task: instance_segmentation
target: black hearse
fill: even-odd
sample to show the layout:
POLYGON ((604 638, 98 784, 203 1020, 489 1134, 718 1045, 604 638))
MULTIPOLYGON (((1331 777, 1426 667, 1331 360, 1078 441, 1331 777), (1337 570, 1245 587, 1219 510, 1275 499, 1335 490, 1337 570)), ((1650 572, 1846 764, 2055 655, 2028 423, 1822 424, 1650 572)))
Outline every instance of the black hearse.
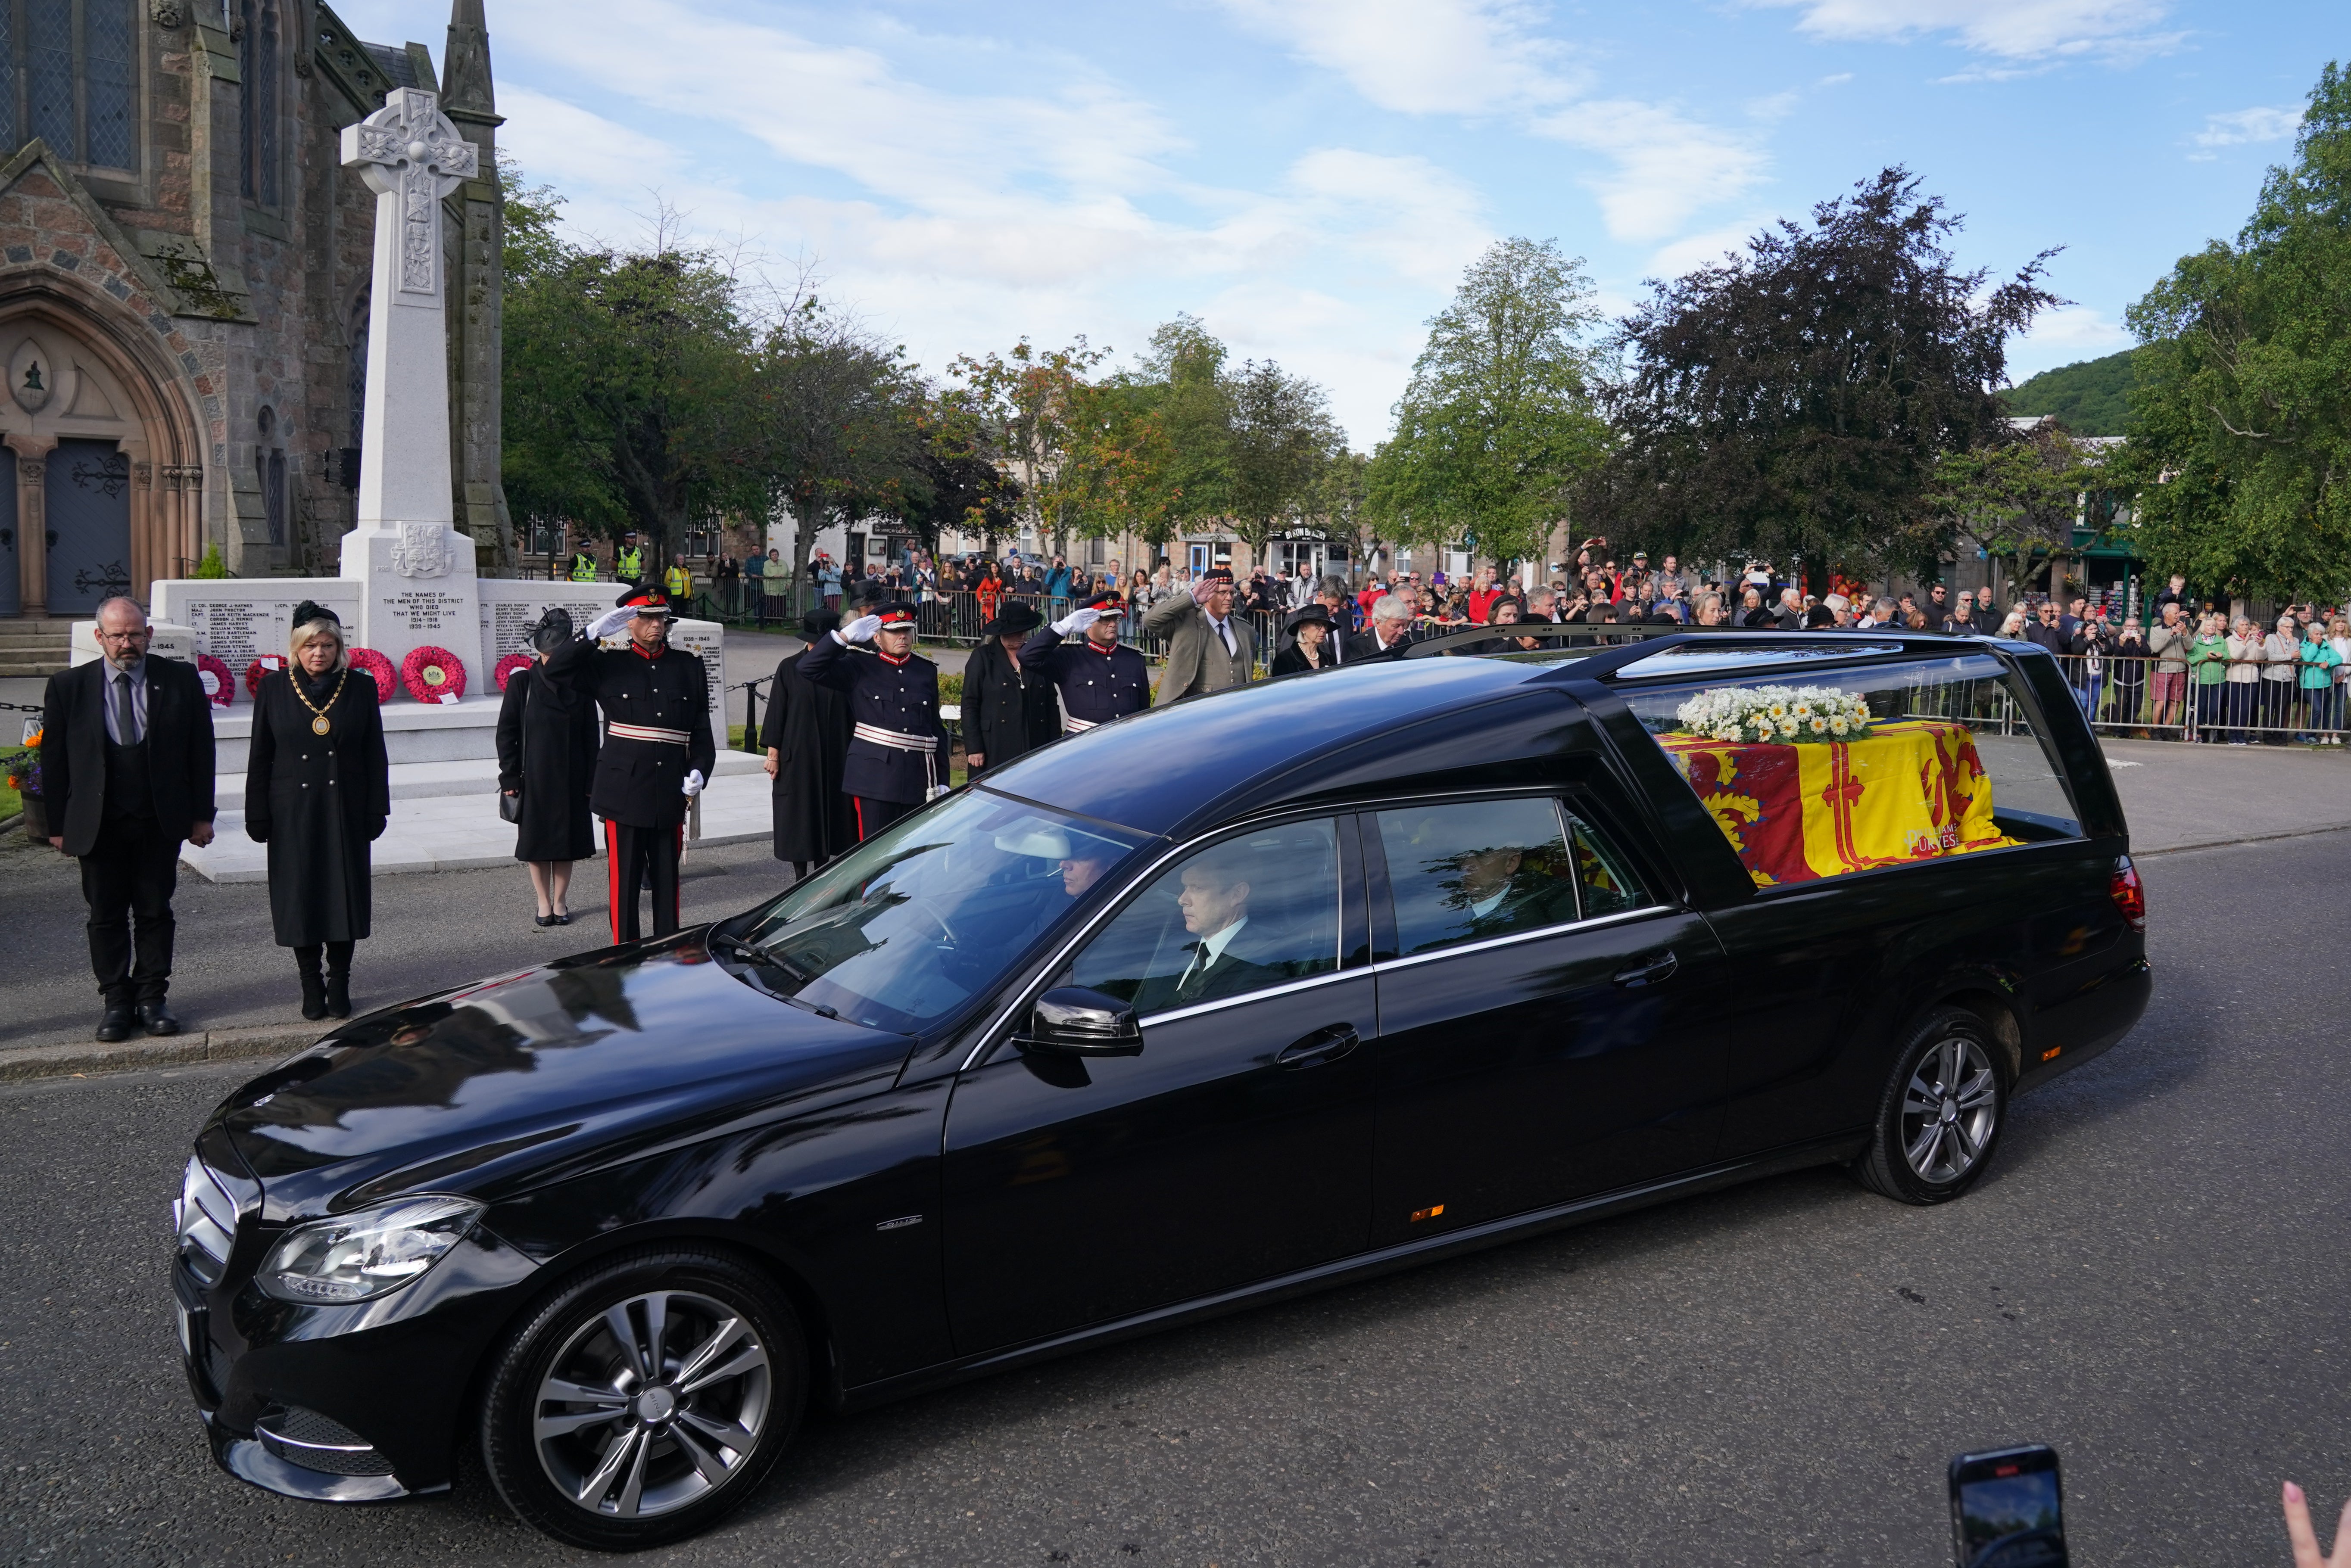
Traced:
POLYGON ((479 981, 356 1020, 225 1100, 202 1129, 183 1178, 172 1277, 188 1376, 218 1460, 240 1478, 301 1499, 374 1501, 444 1489, 466 1443, 512 1508, 549 1534, 595 1548, 639 1547, 700 1530, 757 1487, 814 1397, 845 1407, 1796 1166, 1837 1161, 1890 1199, 1932 1204, 1964 1193, 1993 1156, 2009 1101, 2120 1039, 2147 1003, 2142 904, 2122 813, 2095 740, 2053 661, 2024 645, 1895 635, 1684 634, 1489 657, 1426 657, 1256 684, 1076 734, 940 800, 779 897, 717 924, 479 981))

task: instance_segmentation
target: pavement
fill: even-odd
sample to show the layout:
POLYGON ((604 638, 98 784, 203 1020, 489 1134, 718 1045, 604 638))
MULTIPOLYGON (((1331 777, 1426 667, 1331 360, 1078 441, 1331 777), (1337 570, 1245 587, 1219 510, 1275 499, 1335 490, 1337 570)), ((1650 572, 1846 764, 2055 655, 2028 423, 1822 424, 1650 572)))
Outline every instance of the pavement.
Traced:
MULTIPOLYGON (((751 1504, 710 1536, 637 1559, 650 1565, 890 1563, 1281 1565, 1924 1565, 1949 1561, 1943 1467, 1954 1452, 2036 1439, 2061 1451, 2073 1560, 2085 1564, 2286 1564, 2278 1485, 2297 1480, 2329 1522, 2350 1488, 2351 1169, 2341 1157, 2351 971, 2314 957, 2292 911, 2331 912, 2351 871, 2351 832, 2147 857, 2155 1002, 2145 1023, 2117 1048, 2016 1105, 1993 1170, 1964 1201, 1927 1210, 1887 1203, 1829 1169, 1800 1172, 848 1417, 820 1417, 751 1504), (2256 928, 2210 917, 2252 898, 2273 916, 2256 928)), ((217 1064, 160 1073, 0 1085, 0 1189, 16 1198, 0 1257, 0 1560, 45 1563, 527 1564, 603 1562, 528 1534, 469 1476, 445 1499, 338 1511, 266 1495, 213 1469, 179 1370, 163 1276, 169 1200, 192 1129, 244 1070, 217 1064)))

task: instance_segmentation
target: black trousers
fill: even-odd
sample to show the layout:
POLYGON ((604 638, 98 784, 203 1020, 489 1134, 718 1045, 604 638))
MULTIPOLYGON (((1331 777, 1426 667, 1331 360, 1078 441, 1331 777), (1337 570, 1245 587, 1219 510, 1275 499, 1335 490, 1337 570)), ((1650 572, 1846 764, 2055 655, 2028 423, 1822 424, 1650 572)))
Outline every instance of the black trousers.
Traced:
POLYGON ((152 817, 108 819, 91 853, 80 857, 82 886, 89 912, 88 935, 93 970, 107 1007, 142 1005, 164 1000, 171 972, 174 927, 172 900, 175 888, 181 838, 166 835, 152 817))
POLYGON ((675 932, 680 925, 679 868, 685 828, 683 822, 668 828, 643 827, 605 820, 608 864, 608 905, 614 942, 632 940, 641 936, 638 897, 649 877, 653 902, 653 933, 656 938, 675 932))
POLYGON ((901 803, 852 795, 853 815, 861 842, 880 833, 917 809, 919 803, 901 803))

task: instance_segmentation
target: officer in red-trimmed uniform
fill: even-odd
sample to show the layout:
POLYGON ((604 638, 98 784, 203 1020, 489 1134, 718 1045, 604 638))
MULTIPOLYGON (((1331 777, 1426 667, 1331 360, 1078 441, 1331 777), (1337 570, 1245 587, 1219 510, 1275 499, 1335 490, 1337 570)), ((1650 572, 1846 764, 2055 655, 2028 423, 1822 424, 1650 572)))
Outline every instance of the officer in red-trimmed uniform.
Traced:
POLYGON ((1064 732, 1077 732, 1148 707, 1151 698, 1148 665, 1141 650, 1121 644, 1119 626, 1126 603, 1116 590, 1105 590, 1089 598, 1065 617, 1030 636, 1019 652, 1023 668, 1056 684, 1061 691, 1064 732))
POLYGON ((874 836, 947 788, 950 746, 939 716, 938 667, 913 651, 917 607, 904 601, 890 603, 818 639, 799 661, 806 680, 847 693, 853 727, 845 762, 842 788, 851 796, 860 840, 874 836))
POLYGON ((608 900, 614 942, 634 940, 640 934, 638 890, 651 879, 653 936, 666 936, 679 929, 679 867, 688 801, 702 789, 715 765, 716 750, 708 712, 707 676, 700 658, 666 643, 673 607, 656 588, 638 583, 622 590, 616 607, 597 619, 583 636, 551 653, 544 669, 549 678, 596 699, 606 720, 590 803, 604 822, 608 864, 608 900), (631 641, 624 650, 604 650, 598 644, 625 627, 631 641))

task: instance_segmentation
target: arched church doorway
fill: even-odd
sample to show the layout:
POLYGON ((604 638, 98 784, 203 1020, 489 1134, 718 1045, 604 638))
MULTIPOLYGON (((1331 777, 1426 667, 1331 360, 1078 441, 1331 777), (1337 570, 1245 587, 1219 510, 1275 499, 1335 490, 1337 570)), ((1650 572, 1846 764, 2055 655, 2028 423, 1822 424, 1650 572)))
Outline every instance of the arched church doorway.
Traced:
POLYGON ((51 286, 0 300, 0 439, 7 452, 0 475, 0 615, 86 617, 111 593, 144 599, 153 577, 184 574, 194 563, 200 468, 195 465, 193 429, 178 389, 135 352, 151 346, 110 331, 100 307, 84 306, 51 286))
POLYGON ((108 597, 134 591, 131 562, 131 464, 117 441, 69 436, 61 440, 46 462, 47 607, 52 615, 88 615, 108 597))

